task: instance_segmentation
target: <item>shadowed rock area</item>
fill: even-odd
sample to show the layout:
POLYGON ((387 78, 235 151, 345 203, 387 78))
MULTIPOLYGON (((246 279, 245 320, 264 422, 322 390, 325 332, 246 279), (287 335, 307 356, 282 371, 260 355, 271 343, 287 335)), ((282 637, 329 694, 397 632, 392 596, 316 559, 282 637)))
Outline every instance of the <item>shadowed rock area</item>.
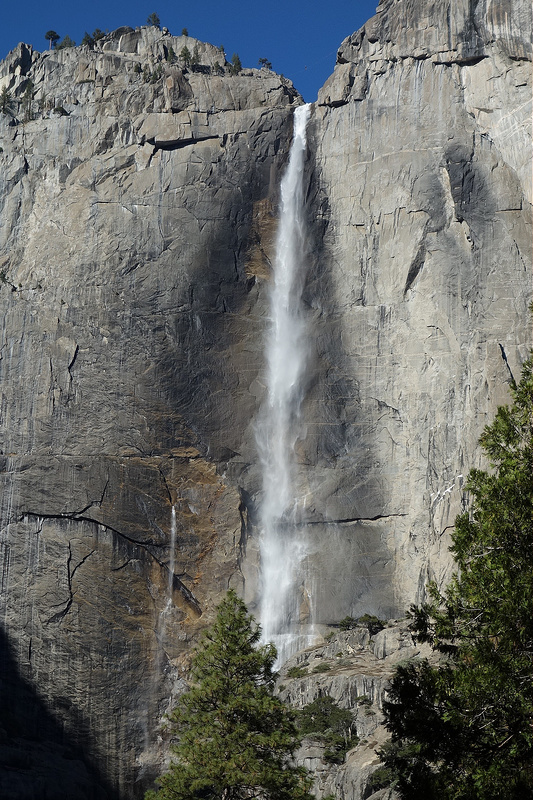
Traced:
MULTIPOLYGON (((0 532, 2 619, 13 671, 55 731, 69 730, 70 745, 84 753, 82 800, 140 798, 160 770, 167 751, 158 725, 183 686, 191 647, 229 585, 258 607, 257 509, 262 490, 253 430, 264 394, 263 344, 281 173, 290 147, 293 108, 302 102, 290 82, 263 68, 231 76, 217 47, 149 28, 121 28, 95 46, 38 53, 22 43, 0 64, 0 84, 12 93, 11 111, 0 115, 0 349, 0 532), (184 46, 198 51, 199 66, 188 69, 178 56, 184 46)), ((470 467, 480 464, 476 440, 502 402, 530 347, 531 253, 531 9, 526 0, 445 2, 385 0, 372 20, 341 44, 335 69, 311 112, 306 176, 309 238, 305 292, 312 347, 303 412, 306 430, 297 446, 299 494, 305 500, 299 526, 310 543, 314 598, 302 598, 301 622, 307 622, 311 603, 321 624, 365 613, 394 618, 423 596, 428 576, 443 582, 450 573, 449 530, 465 501, 462 486, 470 467)), ((324 794, 342 784, 345 798, 359 799, 348 769, 320 779, 324 794)), ((58 738, 44 733, 42 744, 62 759, 58 738)), ((13 794, 13 800, 47 798, 36 782, 31 795, 13 794)))

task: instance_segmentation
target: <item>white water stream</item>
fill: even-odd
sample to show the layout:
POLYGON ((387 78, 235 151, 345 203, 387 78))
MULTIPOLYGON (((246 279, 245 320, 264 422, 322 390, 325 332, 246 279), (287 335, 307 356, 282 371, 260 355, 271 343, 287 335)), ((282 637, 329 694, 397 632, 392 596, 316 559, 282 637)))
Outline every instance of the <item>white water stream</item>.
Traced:
POLYGON ((273 283, 270 294, 270 322, 265 347, 267 395, 256 431, 256 439, 263 475, 263 494, 260 515, 261 599, 260 618, 263 642, 273 641, 278 650, 278 664, 283 663, 293 652, 306 646, 312 631, 303 627, 312 617, 312 602, 311 591, 305 580, 306 543, 296 523, 300 503, 297 495, 295 447, 301 431, 300 408, 303 397, 303 381, 308 355, 308 332, 302 306, 302 293, 306 267, 306 239, 303 184, 307 124, 311 108, 309 104, 297 108, 294 115, 294 130, 288 165, 281 184, 281 211, 277 236, 273 283))
POLYGON ((156 636, 158 643, 158 656, 159 666, 156 672, 157 675, 163 662, 163 655, 166 650, 167 624, 174 607, 173 600, 173 591, 175 564, 175 556, 177 536, 177 526, 176 507, 172 504, 171 515, 169 552, 169 556, 167 566, 168 571, 167 582, 167 600, 164 609, 160 612, 156 629, 156 636))

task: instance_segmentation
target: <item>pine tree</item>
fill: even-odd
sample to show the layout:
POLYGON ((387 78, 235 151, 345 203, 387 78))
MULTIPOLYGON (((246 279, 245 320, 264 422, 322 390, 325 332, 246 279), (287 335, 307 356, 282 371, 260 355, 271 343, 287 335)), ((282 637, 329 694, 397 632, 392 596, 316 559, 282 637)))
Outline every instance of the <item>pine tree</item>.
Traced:
POLYGON ((25 90, 22 96, 22 106, 24 113, 24 120, 27 121, 31 120, 33 116, 33 107, 32 107, 34 95, 34 85, 32 80, 28 79, 25 86, 25 90))
POLYGON ((52 49, 56 44, 60 37, 58 33, 53 30, 48 30, 45 35, 45 39, 49 42, 49 49, 52 49))
POLYGON ((198 45, 195 45, 193 51, 192 55, 190 59, 190 65, 192 70, 194 71, 198 67, 200 63, 200 59, 198 45))
POLYGON ((160 19, 157 13, 154 12, 148 16, 147 20, 147 24, 151 26, 153 26, 159 29, 160 29, 161 25, 160 19))
POLYGON ((436 666, 424 661, 400 666, 392 682, 385 718, 393 740, 383 749, 383 783, 394 781, 402 797, 447 800, 512 800, 530 795, 533 789, 533 577, 532 562, 533 540, 533 386, 530 360, 524 366, 521 384, 512 387, 513 406, 500 408, 493 423, 486 427, 480 442, 490 460, 493 471, 472 470, 466 487, 474 498, 470 512, 457 517, 451 550, 459 570, 442 595, 433 584, 431 591, 432 602, 411 610, 416 639, 429 642, 442 659, 436 666))
POLYGON ((82 46, 86 45, 87 46, 91 49, 95 48, 94 47, 94 38, 86 31, 82 40, 81 43, 82 46))
POLYGON ((229 68, 229 74, 235 76, 239 74, 242 69, 242 66, 240 58, 237 53, 234 53, 231 60, 231 64, 229 68))
POLYGON ((66 49, 76 47, 76 43, 68 34, 62 39, 63 40, 56 45, 56 50, 66 49))
POLYGON ((0 92, 0 112, 7 114, 11 114, 13 109, 13 99, 11 93, 5 85, 0 92))
POLYGON ((312 800, 309 790, 310 782, 305 770, 294 766, 292 757, 300 742, 293 714, 273 693, 275 677, 273 667, 277 652, 272 644, 259 646, 260 628, 247 612, 245 604, 230 590, 219 607, 215 623, 206 633, 193 659, 191 687, 181 698, 169 721, 178 742, 171 747, 174 759, 168 772, 158 780, 159 790, 147 792, 146 800, 250 800, 257 797, 263 800, 312 800))
POLYGON ((191 54, 187 46, 184 46, 180 52, 180 57, 183 62, 184 65, 187 69, 190 65, 191 61, 191 54))

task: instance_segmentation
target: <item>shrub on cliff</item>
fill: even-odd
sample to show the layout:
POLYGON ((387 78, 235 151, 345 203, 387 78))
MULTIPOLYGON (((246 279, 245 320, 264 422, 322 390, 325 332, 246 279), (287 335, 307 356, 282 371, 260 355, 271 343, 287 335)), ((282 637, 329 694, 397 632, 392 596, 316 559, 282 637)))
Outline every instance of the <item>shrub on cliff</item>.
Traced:
POLYGON ((273 695, 275 676, 273 668, 277 652, 272 644, 259 646, 260 629, 235 593, 231 590, 219 607, 217 617, 213 625, 206 633, 193 659, 190 688, 181 698, 170 718, 171 729, 177 738, 171 748, 174 758, 167 773, 158 780, 159 790, 147 792, 146 800, 245 800, 259 796, 265 800, 314 800, 309 793, 310 781, 305 770, 294 766, 292 757, 300 742, 300 736, 295 724, 294 715, 279 698, 273 695))
POLYGON ((303 735, 315 737, 326 745, 324 753, 324 760, 330 763, 343 763, 347 751, 356 745, 358 740, 355 736, 355 719, 350 710, 340 708, 332 697, 325 695, 318 698, 303 708, 298 715, 298 725, 303 735))
POLYGON ((533 683, 532 679, 533 627, 532 514, 533 504, 533 380, 530 361, 525 364, 521 384, 512 386, 513 407, 500 407, 493 423, 486 427, 480 442, 492 464, 493 471, 472 470, 466 487, 474 498, 470 512, 457 517, 451 550, 459 570, 442 595, 434 584, 431 588, 431 603, 410 609, 417 640, 428 642, 443 659, 437 667, 424 660, 399 666, 391 684, 390 700, 385 706, 386 724, 393 737, 381 754, 385 766, 375 778, 385 784, 393 783, 402 797, 447 800, 511 800, 532 795, 533 785, 533 683))
POLYGON ((374 615, 366 614, 358 618, 347 616, 341 620, 340 619, 339 626, 340 630, 345 631, 351 630, 361 626, 367 627, 368 630, 371 636, 375 635, 386 626, 386 622, 374 615))

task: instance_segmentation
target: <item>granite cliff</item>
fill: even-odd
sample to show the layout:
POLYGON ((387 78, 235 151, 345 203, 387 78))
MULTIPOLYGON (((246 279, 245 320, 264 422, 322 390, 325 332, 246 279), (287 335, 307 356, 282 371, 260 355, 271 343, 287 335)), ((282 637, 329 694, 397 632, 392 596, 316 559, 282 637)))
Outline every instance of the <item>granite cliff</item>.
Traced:
MULTIPOLYGON (((201 62, 194 72, 174 57, 186 42, 151 28, 110 33, 97 47, 37 53, 22 43, 0 65, 0 84, 13 95, 11 114, 0 114, 0 299, 3 321, 0 361, 1 424, 2 708, 0 788, 3 797, 138 798, 159 769, 165 751, 157 725, 183 683, 190 646, 229 584, 243 594, 253 610, 257 601, 257 505, 261 488, 253 431, 264 390, 263 338, 279 183, 291 139, 293 108, 302 101, 290 82, 265 69, 229 75, 216 48, 187 38, 201 62)), ((366 612, 393 617, 424 596, 426 578, 449 575, 448 532, 463 503, 463 478, 478 461, 477 438, 519 371, 531 341, 527 307, 531 297, 531 8, 524 0, 446 2, 385 0, 372 20, 341 44, 335 69, 312 109, 306 179, 310 240, 305 300, 314 336, 304 410, 307 434, 298 445, 300 490, 307 498, 304 526, 312 543, 316 622, 325 623, 366 612)), ((349 768, 336 785, 341 797, 357 797, 349 768)))

